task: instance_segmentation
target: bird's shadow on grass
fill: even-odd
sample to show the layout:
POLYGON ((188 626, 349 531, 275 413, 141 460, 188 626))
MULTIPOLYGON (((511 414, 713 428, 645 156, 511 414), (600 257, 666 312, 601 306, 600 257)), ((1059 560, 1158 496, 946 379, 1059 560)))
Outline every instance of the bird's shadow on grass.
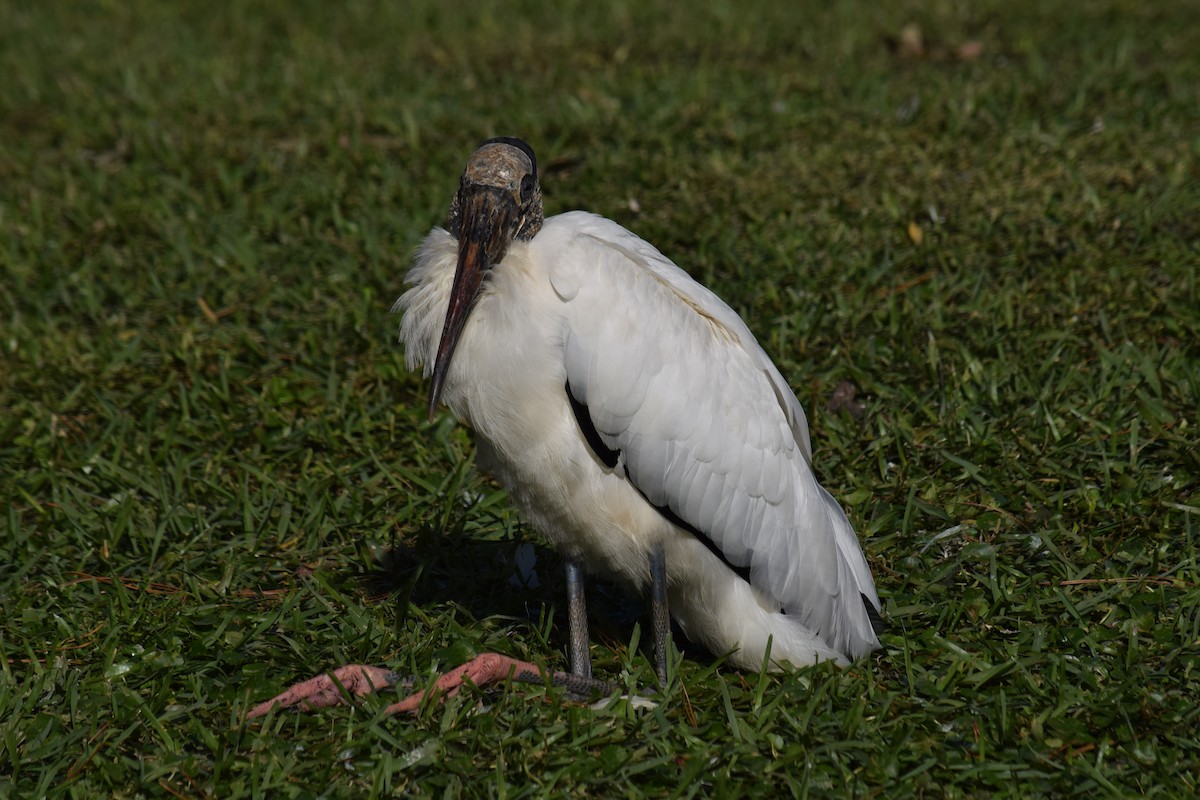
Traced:
MULTIPOLYGON (((410 605, 426 610, 453 604, 479 622, 494 617, 523 621, 536 628, 546 615, 553 615, 548 645, 565 653, 568 645, 567 596, 564 559, 552 549, 532 539, 484 540, 456 531, 432 534, 427 530, 409 542, 399 543, 379 552, 372 568, 363 577, 363 588, 372 595, 387 595, 397 606, 399 614, 406 615, 410 605)), ((623 649, 631 640, 636 625, 641 628, 640 649, 644 657, 651 658, 649 603, 619 583, 589 575, 586 588, 590 640, 597 645, 623 649)), ((688 642, 673 625, 677 649, 687 649, 689 659, 703 663, 714 658, 697 645, 688 642)))

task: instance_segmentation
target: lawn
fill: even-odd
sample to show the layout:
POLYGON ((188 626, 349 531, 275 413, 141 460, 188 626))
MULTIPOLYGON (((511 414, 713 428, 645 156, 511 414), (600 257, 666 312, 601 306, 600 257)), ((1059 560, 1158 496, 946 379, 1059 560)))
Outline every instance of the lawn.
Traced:
MULTIPOLYGON (((1200 4, 1121 2, 740 3, 584 2, 34 2, 0 1, 0 797, 576 796, 873 797, 1196 796, 1200 791, 1200 35, 1200 4), (289 683, 346 661, 386 664, 422 679, 488 649, 564 667, 565 601, 560 559, 520 522, 501 489, 474 469, 471 433, 445 414, 426 420, 427 385, 407 372, 390 311, 419 238, 443 220, 464 162, 479 140, 519 134, 538 150, 548 213, 583 207, 613 218, 660 248, 742 314, 808 409, 820 479, 847 508, 874 571, 889 625, 882 651, 842 672, 826 665, 778 675, 743 674, 687 644, 656 710, 590 709, 538 685, 469 693, 407 719, 382 716, 389 695, 350 707, 243 722, 245 711, 289 683), (854 385, 861 412, 829 402, 844 381, 854 385)), ((589 586, 597 673, 657 697, 642 604, 602 582, 589 586)))

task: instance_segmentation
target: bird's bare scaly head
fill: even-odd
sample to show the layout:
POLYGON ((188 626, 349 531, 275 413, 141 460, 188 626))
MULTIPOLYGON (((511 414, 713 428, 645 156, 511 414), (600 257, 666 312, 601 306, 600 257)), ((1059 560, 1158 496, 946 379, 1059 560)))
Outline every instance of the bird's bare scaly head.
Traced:
POLYGON ((541 228, 544 218, 535 156, 529 144, 513 136, 486 140, 473 154, 467 164, 449 211, 448 228, 458 243, 458 261, 448 309, 434 365, 428 412, 433 416, 461 333, 481 291, 488 271, 502 262, 513 240, 530 241, 541 228))
POLYGON ((505 249, 495 254, 495 264, 502 260, 509 242, 515 239, 528 242, 540 229, 544 220, 540 187, 538 180, 536 157, 528 144, 514 137, 501 137, 485 141, 474 153, 467 164, 449 212, 448 227, 462 247, 465 242, 464 235, 489 230, 502 235, 505 249))

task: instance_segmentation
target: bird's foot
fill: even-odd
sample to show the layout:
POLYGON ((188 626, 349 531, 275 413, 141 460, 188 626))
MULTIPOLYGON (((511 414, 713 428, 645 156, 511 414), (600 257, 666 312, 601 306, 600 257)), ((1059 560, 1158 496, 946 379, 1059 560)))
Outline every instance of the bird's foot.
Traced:
POLYGON ((394 672, 384 668, 357 664, 350 664, 295 684, 279 695, 255 706, 247 715, 248 720, 266 715, 275 706, 286 708, 299 706, 300 710, 309 710, 337 705, 349 698, 364 696, 380 689, 396 686, 406 680, 394 672))
MULTIPOLYGON (((598 693, 611 694, 616 688, 607 682, 563 672, 545 673, 536 665, 496 653, 485 653, 440 676, 429 689, 415 693, 387 707, 386 714, 415 713, 428 695, 438 700, 454 696, 465 684, 484 687, 508 680, 530 683, 542 683, 548 679, 552 684, 563 688, 572 696, 587 697, 598 693)), ((319 675, 293 686, 279 695, 254 707, 246 717, 251 719, 263 716, 275 706, 298 707, 303 711, 340 704, 348 696, 352 698, 365 695, 382 688, 395 686, 405 682, 398 674, 384 668, 359 665, 348 665, 328 673, 319 675)))
POLYGON ((539 683, 544 680, 542 670, 534 664, 495 653, 484 653, 440 676, 430 689, 415 693, 389 706, 385 712, 389 714, 414 713, 427 696, 432 696, 439 700, 454 696, 467 683, 482 688, 508 679, 529 683, 539 683))

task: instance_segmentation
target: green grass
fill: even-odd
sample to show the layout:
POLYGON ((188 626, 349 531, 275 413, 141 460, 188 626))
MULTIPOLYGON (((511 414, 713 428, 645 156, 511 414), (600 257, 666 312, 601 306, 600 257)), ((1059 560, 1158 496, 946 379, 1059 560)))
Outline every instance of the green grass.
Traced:
MULTIPOLYGON (((606 2, 394 3, 2 3, 0 7, 0 637, 0 795, 13 797, 548 796, 1194 796, 1200 789, 1200 290, 1200 10, 1195 2, 810 4, 606 2), (538 148, 549 213, 580 207, 609 215, 660 247, 742 313, 809 409, 822 482, 846 505, 872 563, 891 626, 880 653, 844 672, 824 666, 773 677, 739 673, 687 650, 657 711, 591 711, 535 686, 461 698, 407 720, 381 717, 383 702, 244 724, 244 712, 288 683, 344 661, 382 662, 423 677, 487 648, 562 666, 565 628, 559 559, 523 527, 496 486, 473 470, 470 434, 446 418, 424 420, 425 386, 405 371, 390 309, 418 239, 443 217, 465 159, 483 137, 512 133, 538 148), (856 384, 866 412, 858 419, 825 407, 840 380, 856 384), (516 547, 534 544, 540 587, 514 585, 516 547), (919 58, 896 43, 911 22, 925 37, 919 58), (983 45, 978 59, 955 55, 966 41, 983 45)), ((654 686, 649 660, 634 643, 638 608, 602 584, 593 587, 596 670, 634 687, 654 686)))

